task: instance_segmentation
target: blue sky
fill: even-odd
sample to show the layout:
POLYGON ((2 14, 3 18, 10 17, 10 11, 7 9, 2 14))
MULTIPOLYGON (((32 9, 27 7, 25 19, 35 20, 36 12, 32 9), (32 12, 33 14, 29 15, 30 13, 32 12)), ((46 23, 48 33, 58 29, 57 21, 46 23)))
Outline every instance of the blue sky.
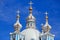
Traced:
MULTIPOLYGON (((19 8, 20 12, 20 23, 21 23, 23 27, 22 27, 21 31, 25 29, 26 27, 26 18, 28 17, 29 13, 29 4, 27 4, 31 1, 29 0, 0 0, 0 40, 10 40, 10 36, 9 33, 14 31, 14 26, 13 26, 16 21, 16 12, 19 8)), ((60 0, 32 0, 33 4, 34 2, 33 7, 33 15, 35 16, 36 20, 36 27, 41 33, 41 23, 45 23, 45 14, 44 14, 47 10, 49 18, 49 23, 52 27, 51 32, 53 34, 55 34, 55 40, 60 40, 60 0)))

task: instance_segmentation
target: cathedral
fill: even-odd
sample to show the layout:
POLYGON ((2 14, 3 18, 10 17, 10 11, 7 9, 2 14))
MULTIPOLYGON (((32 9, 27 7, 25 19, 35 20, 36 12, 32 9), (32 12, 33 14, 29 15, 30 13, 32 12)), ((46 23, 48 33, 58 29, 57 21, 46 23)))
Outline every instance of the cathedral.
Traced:
POLYGON ((33 16, 32 11, 32 2, 28 3, 30 4, 29 11, 29 15, 26 20, 26 29, 24 29, 24 30, 20 32, 20 31, 22 27, 22 26, 19 21, 20 18, 19 13, 20 13, 19 10, 17 12, 16 23, 14 23, 14 29, 15 31, 10 33, 10 40, 54 40, 55 35, 51 34, 50 31, 52 27, 49 25, 48 18, 48 13, 46 11, 45 15, 46 14, 45 18, 46 20, 45 24, 42 24, 42 32, 38 31, 36 28, 36 22, 35 24, 36 18, 33 16))

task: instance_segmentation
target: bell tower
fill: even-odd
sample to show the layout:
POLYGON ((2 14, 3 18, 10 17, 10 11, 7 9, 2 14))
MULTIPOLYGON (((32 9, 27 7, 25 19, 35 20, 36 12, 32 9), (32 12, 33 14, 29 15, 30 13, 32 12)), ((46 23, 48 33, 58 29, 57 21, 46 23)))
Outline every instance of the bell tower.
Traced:
POLYGON ((45 15, 46 13, 45 20, 46 20, 45 25, 41 25, 44 26, 42 28, 44 33, 49 32, 50 32, 51 27, 48 22, 48 13, 46 11, 45 15))
POLYGON ((20 11, 18 9, 17 13, 16 22, 14 25, 14 30, 16 30, 12 33, 10 33, 10 40, 24 40, 24 35, 21 34, 20 31, 22 27, 22 26, 19 21, 20 16, 19 15, 20 11))
POLYGON ((48 13, 46 11, 45 15, 46 13, 46 21, 45 26, 43 23, 42 28, 42 33, 41 40, 54 40, 54 36, 56 35, 51 34, 50 31, 51 27, 48 22, 48 14, 47 16, 48 13))

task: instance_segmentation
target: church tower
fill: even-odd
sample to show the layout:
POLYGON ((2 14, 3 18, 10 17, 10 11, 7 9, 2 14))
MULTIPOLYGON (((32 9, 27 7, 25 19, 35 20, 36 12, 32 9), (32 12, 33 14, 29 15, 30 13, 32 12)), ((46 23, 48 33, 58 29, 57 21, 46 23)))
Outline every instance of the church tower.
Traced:
POLYGON ((46 21, 45 25, 42 25, 42 33, 41 40, 54 40, 54 35, 50 33, 51 26, 49 25, 48 21, 48 17, 47 13, 48 15, 47 11, 45 14, 46 14, 46 21))
POLYGON ((10 40, 24 40, 24 36, 20 33, 20 28, 21 30, 22 26, 19 21, 20 16, 19 15, 20 11, 18 9, 17 14, 16 20, 17 18, 17 20, 15 24, 14 25, 14 30, 16 30, 12 33, 10 33, 10 40))
POLYGON ((46 22, 44 26, 42 24, 43 27, 42 28, 44 33, 49 32, 51 28, 51 27, 48 22, 48 14, 47 16, 48 13, 46 11, 45 15, 46 13, 45 21, 46 19, 46 22))
POLYGON ((36 27, 35 20, 36 20, 32 13, 32 8, 33 10, 32 5, 33 4, 32 1, 30 1, 29 5, 30 3, 29 12, 29 17, 28 15, 26 22, 27 20, 26 29, 25 29, 21 32, 24 36, 25 34, 25 40, 39 40, 40 38, 39 39, 40 31, 36 29, 36 27))
POLYGON ((30 2, 29 5, 30 3, 29 11, 29 15, 27 19, 27 28, 35 28, 35 18, 32 14, 32 4, 33 4, 31 0, 30 2))

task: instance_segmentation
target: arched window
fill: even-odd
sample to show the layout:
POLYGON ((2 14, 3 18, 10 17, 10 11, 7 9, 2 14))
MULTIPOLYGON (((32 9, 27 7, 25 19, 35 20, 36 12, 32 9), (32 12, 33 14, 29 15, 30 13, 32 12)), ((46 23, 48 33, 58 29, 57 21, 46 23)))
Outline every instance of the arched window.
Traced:
POLYGON ((15 38, 12 39, 15 40, 15 38))
POLYGON ((22 39, 25 40, 25 38, 22 39))
POLYGON ((33 40, 35 39, 30 39, 33 40))
POLYGON ((21 39, 20 38, 20 40, 21 40, 21 39))
POLYGON ((32 22, 30 25, 32 26, 32 22))
POLYGON ((39 40, 41 40, 41 37, 39 37, 39 40))
POLYGON ((16 35, 15 34, 11 37, 13 37, 13 40, 15 40, 16 35))

